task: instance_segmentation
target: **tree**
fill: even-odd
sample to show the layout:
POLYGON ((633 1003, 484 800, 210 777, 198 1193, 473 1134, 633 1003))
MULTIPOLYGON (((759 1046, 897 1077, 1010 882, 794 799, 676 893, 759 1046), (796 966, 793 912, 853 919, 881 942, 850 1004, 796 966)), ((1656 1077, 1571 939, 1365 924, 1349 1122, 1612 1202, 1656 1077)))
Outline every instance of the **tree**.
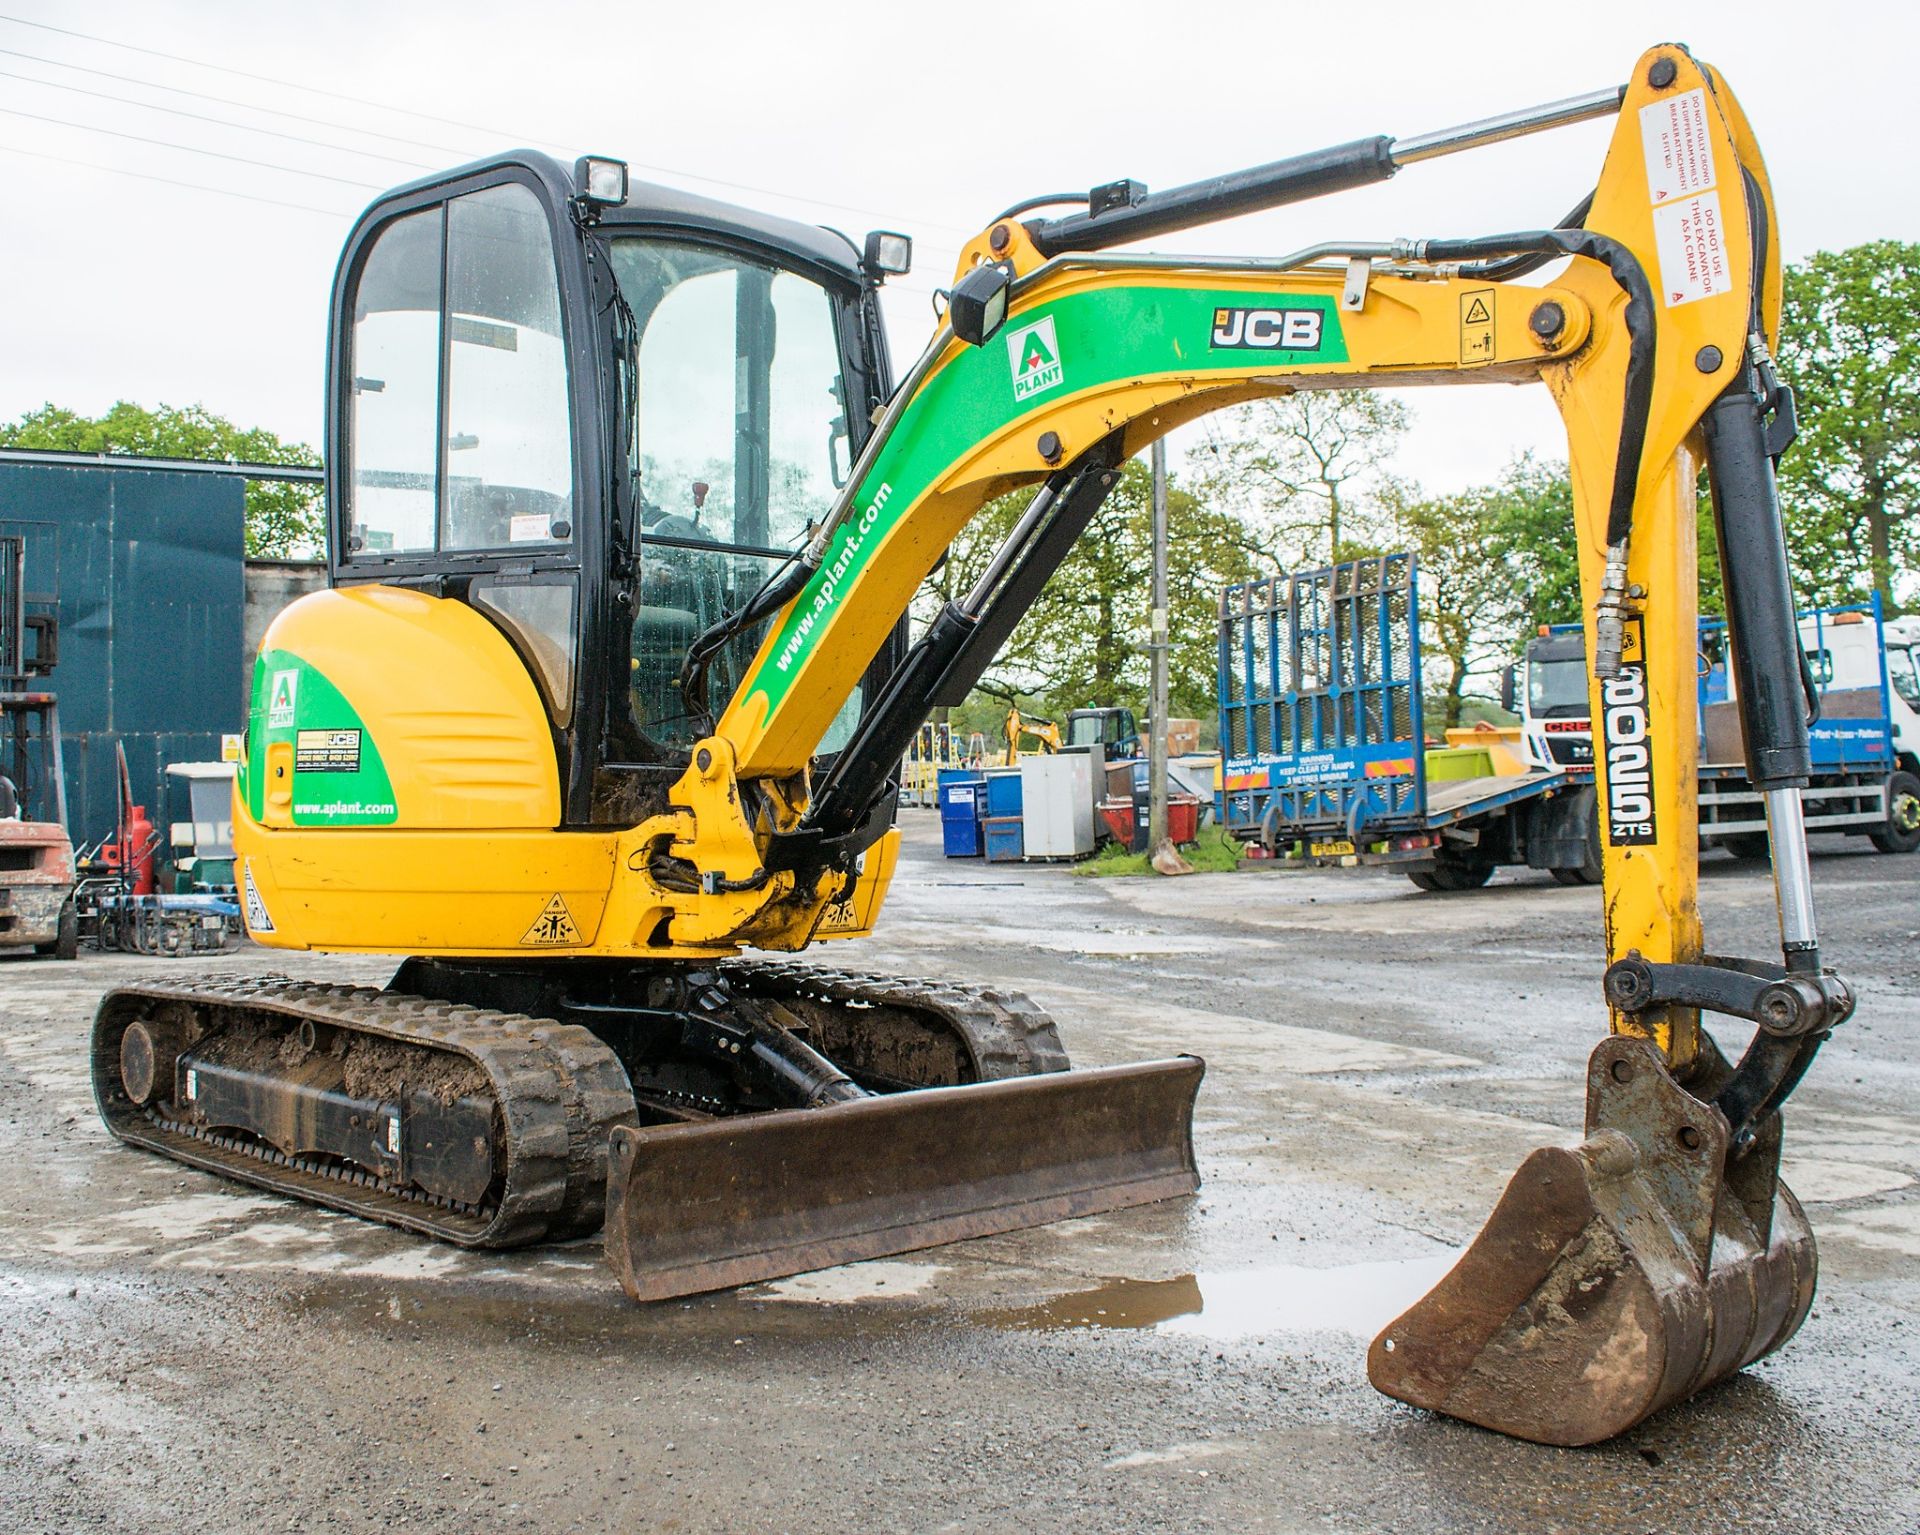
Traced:
MULTIPOLYGON (((198 460, 316 466, 320 457, 306 444, 286 442, 263 428, 243 429, 200 406, 151 410, 123 400, 95 419, 49 404, 10 423, 0 423, 0 446, 30 449, 125 454, 198 460)), ((318 554, 322 542, 322 500, 317 486, 250 480, 246 486, 245 545, 248 556, 275 558, 318 554)))
MULTIPOLYGON (((1498 479, 1481 493, 1486 499, 1485 554, 1505 568, 1518 600, 1514 616, 1517 641, 1522 642, 1542 625, 1582 622, 1583 615, 1571 485, 1564 461, 1539 458, 1529 451, 1512 460, 1498 479)), ((1718 614, 1722 608, 1719 562, 1705 474, 1698 484, 1696 520, 1700 610, 1718 614)))
MULTIPOLYGON (((1010 637, 981 688, 996 699, 1036 700, 1058 716, 1075 707, 1116 704, 1144 711, 1147 697, 1151 537, 1151 476, 1143 461, 1126 463, 1118 482, 1010 637)), ((1171 710, 1176 715, 1210 716, 1217 704, 1217 603, 1220 587, 1253 574, 1244 529, 1234 517, 1206 505, 1170 476, 1168 500, 1171 710)), ((1029 490, 989 504, 955 540, 945 565, 923 590, 922 613, 970 587, 1032 497, 1029 490)))
POLYGON ((1920 244, 1884 240, 1833 252, 1821 252, 1787 269, 1778 364, 1796 393, 1801 435, 1781 464, 1783 502, 1802 598, 1818 601, 1858 600, 1872 590, 1891 607, 1897 599, 1896 574, 1913 569, 1920 548, 1920 360, 1920 244))
POLYGON ((1305 391, 1251 402, 1221 416, 1196 456, 1203 469, 1199 488, 1209 501, 1236 514, 1253 531, 1265 554, 1286 569, 1352 558, 1373 540, 1368 504, 1360 492, 1394 451, 1409 422, 1405 406, 1374 391, 1355 391, 1305 391))
POLYGON ((1465 684, 1470 673, 1512 660, 1515 619, 1523 601, 1505 561, 1487 557, 1490 534, 1507 507, 1498 484, 1440 496, 1425 496, 1412 486, 1391 487, 1384 501, 1402 543, 1418 556, 1424 681, 1432 687, 1432 662, 1437 655, 1447 666, 1441 693, 1445 729, 1462 724, 1465 684))

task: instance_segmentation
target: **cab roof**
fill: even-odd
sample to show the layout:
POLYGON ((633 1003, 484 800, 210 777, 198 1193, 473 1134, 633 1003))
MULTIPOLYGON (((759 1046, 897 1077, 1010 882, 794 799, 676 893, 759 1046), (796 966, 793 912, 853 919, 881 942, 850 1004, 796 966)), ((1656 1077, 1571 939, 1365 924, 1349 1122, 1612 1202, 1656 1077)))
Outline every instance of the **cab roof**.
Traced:
MULTIPOLYGON (((854 284, 863 281, 859 251, 847 235, 823 227, 768 214, 673 187, 629 178, 626 203, 601 209, 600 224, 666 228, 713 235, 789 254, 854 284)), ((509 166, 533 172, 559 204, 573 193, 573 168, 540 151, 524 148, 505 151, 406 183, 384 194, 361 220, 362 224, 389 205, 509 166)))

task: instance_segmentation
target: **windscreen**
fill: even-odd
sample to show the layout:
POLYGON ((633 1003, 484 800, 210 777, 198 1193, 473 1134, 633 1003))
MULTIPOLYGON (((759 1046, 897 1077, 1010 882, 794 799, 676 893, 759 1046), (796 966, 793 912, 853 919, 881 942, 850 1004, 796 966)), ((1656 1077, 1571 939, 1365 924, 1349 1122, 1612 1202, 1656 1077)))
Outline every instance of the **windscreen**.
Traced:
MULTIPOLYGON (((635 725, 660 745, 683 745, 701 733, 677 687, 681 665, 694 636, 747 601, 828 512, 850 465, 837 305, 825 288, 795 273, 727 251, 654 237, 614 236, 611 262, 639 334, 633 429, 638 471, 641 559, 632 641, 631 702, 635 725)), ((730 696, 761 640, 763 625, 733 637, 708 668, 707 695, 716 705, 730 696)), ((857 691, 821 746, 837 750, 860 713, 857 691)))
POLYGON ((1566 717, 1583 717, 1589 714, 1589 697, 1584 658, 1570 657, 1565 659, 1531 660, 1528 665, 1528 698, 1530 716, 1537 718, 1566 717))

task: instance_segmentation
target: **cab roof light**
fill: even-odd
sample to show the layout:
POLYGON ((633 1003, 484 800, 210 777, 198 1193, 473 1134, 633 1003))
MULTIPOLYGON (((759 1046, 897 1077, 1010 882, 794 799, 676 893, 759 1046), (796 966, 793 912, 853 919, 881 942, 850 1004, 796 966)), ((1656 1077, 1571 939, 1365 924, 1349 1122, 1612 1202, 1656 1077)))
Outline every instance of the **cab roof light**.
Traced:
POLYGON ((606 157, 584 156, 575 161, 574 182, 577 199, 594 209, 624 204, 628 194, 628 165, 623 161, 606 157))
POLYGON ((910 236, 900 233, 876 229, 866 235, 861 267, 876 281, 883 281, 885 277, 903 275, 911 270, 912 241, 910 236))

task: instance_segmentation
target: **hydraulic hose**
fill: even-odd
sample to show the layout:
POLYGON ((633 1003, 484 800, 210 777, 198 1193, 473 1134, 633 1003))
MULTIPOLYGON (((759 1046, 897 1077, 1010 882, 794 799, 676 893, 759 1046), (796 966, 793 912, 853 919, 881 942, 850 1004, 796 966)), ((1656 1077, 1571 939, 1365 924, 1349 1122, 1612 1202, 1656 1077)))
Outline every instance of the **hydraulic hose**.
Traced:
POLYGON ((1629 248, 1605 235, 1577 227, 1457 240, 1422 241, 1419 253, 1430 262, 1479 262, 1523 252, 1584 257, 1602 263, 1628 298, 1624 319, 1629 337, 1622 424, 1606 532, 1608 546, 1622 545, 1630 538, 1635 499, 1653 392, 1656 339, 1655 308, 1652 290, 1642 266, 1629 248))
POLYGON ((680 672, 679 687, 690 714, 705 714, 705 675, 710 660, 733 635, 778 611, 800 593, 818 569, 818 562, 799 554, 777 572, 740 609, 725 615, 694 639, 680 672))

